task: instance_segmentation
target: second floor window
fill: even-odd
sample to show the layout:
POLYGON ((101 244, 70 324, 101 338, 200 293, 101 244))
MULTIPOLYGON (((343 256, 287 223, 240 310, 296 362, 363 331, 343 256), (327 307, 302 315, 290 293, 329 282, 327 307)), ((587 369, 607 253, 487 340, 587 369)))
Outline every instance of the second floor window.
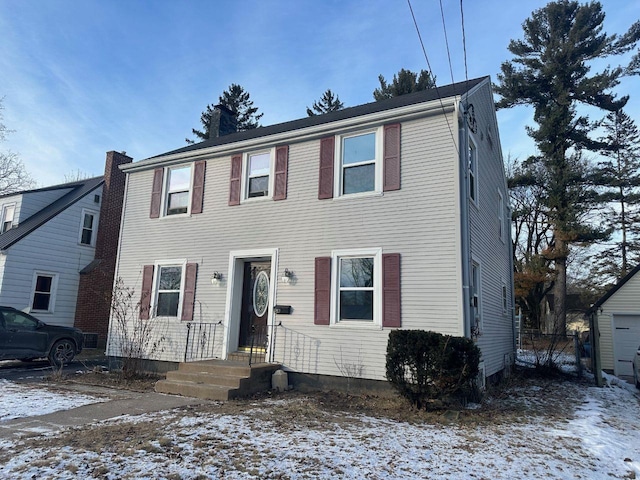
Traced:
POLYGON ((184 214, 188 212, 189 201, 190 197, 191 173, 191 166, 182 166, 168 169, 166 189, 166 215, 184 214))
POLYGON ((2 225, 0 230, 0 234, 5 232, 9 230, 13 227, 13 223, 15 212, 15 204, 10 205, 5 205, 2 210, 2 225))
POLYGON ((82 212, 82 221, 80 231, 79 244, 93 246, 95 245, 95 232, 97 228, 97 213, 92 211, 84 210, 82 212))
POLYGON ((262 152, 247 155, 246 180, 246 198, 265 197, 269 197, 269 189, 271 165, 271 152, 262 152))
POLYGON ((376 189, 376 132, 370 132, 364 134, 342 137, 341 142, 341 163, 340 167, 341 194, 345 195, 357 193, 375 191, 376 189))
POLYGON ((477 202, 477 153, 475 145, 470 138, 469 140, 468 149, 468 158, 469 180, 469 195, 471 200, 475 203, 477 202))

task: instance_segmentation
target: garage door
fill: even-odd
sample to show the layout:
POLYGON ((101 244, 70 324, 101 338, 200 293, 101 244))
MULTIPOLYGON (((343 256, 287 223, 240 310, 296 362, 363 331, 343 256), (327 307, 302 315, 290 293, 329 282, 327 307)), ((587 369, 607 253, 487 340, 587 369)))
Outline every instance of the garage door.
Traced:
POLYGON ((636 351, 640 345, 640 315, 614 315, 614 373, 619 376, 633 376, 633 371, 632 362, 636 351))

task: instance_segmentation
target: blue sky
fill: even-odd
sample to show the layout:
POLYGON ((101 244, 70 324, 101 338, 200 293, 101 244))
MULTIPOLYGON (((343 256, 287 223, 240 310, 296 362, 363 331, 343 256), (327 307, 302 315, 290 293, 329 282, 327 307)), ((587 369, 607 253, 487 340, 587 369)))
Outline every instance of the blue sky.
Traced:
MULTIPOLYGON (((372 101, 380 73, 390 80, 399 69, 427 69, 406 0, 218 0, 214 1, 124 0, 0 0, 0 97, 4 97, 4 124, 14 131, 0 149, 16 151, 40 186, 64 182, 64 176, 78 171, 93 175, 102 175, 106 150, 126 151, 136 161, 184 146, 192 127, 199 127, 200 113, 232 83, 242 84, 264 116, 260 123, 267 125, 304 117, 307 108, 330 87, 348 107, 372 101)), ((490 75, 495 82, 501 62, 509 59, 508 40, 522 37, 521 23, 536 9, 546 5, 545 1, 464 0, 468 78, 490 75)), ((451 82, 439 0, 411 0, 431 66, 440 86, 451 82)), ((523 158, 534 152, 533 144, 523 128, 532 122, 530 109, 521 107, 498 112, 503 154, 523 158)), ((465 79, 459 0, 442 0, 454 81, 465 79)), ((601 2, 607 15, 604 26, 607 33, 624 33, 640 15, 640 2, 609 0, 601 2)), ((616 91, 632 95, 626 111, 640 122, 639 77, 624 80, 616 91)))

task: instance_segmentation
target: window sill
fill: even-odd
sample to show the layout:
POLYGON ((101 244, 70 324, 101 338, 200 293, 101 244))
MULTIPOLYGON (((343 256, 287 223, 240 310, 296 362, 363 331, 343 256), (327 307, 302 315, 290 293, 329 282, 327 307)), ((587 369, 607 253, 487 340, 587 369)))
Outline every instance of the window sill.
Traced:
POLYGON ((378 331, 382 330, 382 326, 378 323, 359 321, 343 321, 339 322, 335 322, 330 324, 330 328, 342 329, 365 330, 374 330, 378 331))
POLYGON ((192 216, 190 212, 189 213, 179 214, 167 215, 163 215, 158 219, 162 220, 173 219, 180 218, 185 219, 183 218, 188 218, 192 216))
POLYGON ((241 204, 248 204, 256 202, 260 202, 264 201, 273 200, 273 196, 262 196, 260 197, 255 197, 245 198, 241 200, 241 204))
POLYGON ((364 198, 375 197, 384 197, 384 192, 380 191, 373 191, 371 192, 366 192, 350 194, 346 194, 334 196, 333 200, 344 200, 364 198))

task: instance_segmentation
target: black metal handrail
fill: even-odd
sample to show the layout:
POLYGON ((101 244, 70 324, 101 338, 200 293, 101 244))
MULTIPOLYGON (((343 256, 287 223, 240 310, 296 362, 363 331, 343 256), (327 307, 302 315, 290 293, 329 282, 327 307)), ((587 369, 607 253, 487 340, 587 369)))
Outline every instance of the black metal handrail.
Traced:
POLYGON ((187 323, 187 336, 184 355, 184 361, 198 360, 216 358, 214 354, 215 348, 215 340, 218 327, 222 325, 221 321, 214 323, 201 323, 191 322, 187 323))
POLYGON ((264 356, 266 353, 268 342, 268 329, 267 325, 255 325, 255 324, 251 326, 250 345, 249 366, 251 366, 253 362, 254 353, 258 353, 262 354, 263 358, 262 362, 264 362, 264 356))

